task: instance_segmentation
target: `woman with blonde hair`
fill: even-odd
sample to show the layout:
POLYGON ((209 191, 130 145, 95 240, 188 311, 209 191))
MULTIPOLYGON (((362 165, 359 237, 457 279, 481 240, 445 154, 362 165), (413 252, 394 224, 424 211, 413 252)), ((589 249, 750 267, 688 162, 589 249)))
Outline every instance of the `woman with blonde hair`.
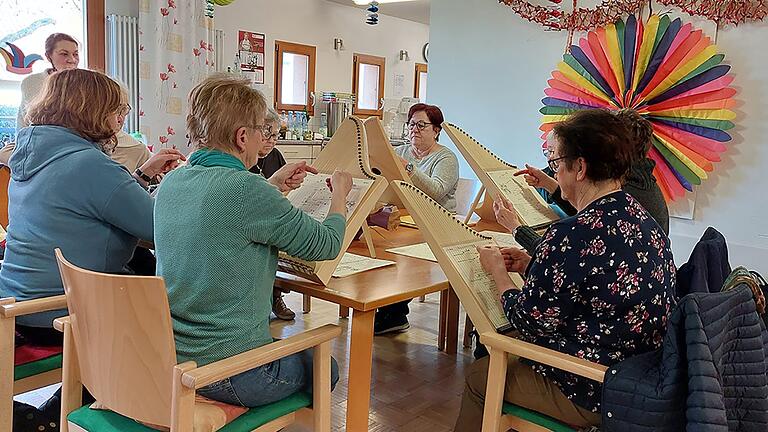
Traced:
MULTIPOLYGON (((132 256, 139 239, 153 240, 153 200, 144 188, 147 184, 146 179, 168 171, 184 156, 174 150, 166 150, 151 158, 132 174, 105 154, 113 148, 120 118, 127 112, 118 84, 101 73, 79 69, 55 72, 48 79, 41 95, 30 108, 28 116, 32 125, 19 131, 16 150, 10 160, 11 178, 9 189, 9 223, 5 257, 0 273, 0 297, 13 297, 21 301, 63 294, 63 288, 53 251, 59 247, 67 257, 79 266, 99 272, 121 273, 132 256)), ((61 334, 52 328, 53 319, 67 314, 66 309, 17 318, 16 330, 31 345, 61 345, 61 334)), ((55 405, 49 410, 57 418, 55 405)))
MULTIPOLYGON (((215 76, 207 79, 193 89, 189 98, 187 133, 196 150, 190 155, 188 164, 167 175, 158 189, 155 210, 155 242, 159 273, 165 280, 168 290, 178 361, 194 361, 200 366, 271 343, 269 320, 279 249, 304 260, 329 260, 339 255, 346 224, 346 198, 352 186, 351 174, 336 171, 331 178, 332 194, 329 213, 323 222, 316 221, 289 202, 281 192, 298 187, 308 171, 317 172, 303 163, 286 164, 268 179, 248 171, 257 161, 271 134, 271 128, 265 123, 266 103, 262 94, 250 87, 247 81, 224 76, 215 76)), ((275 402, 301 390, 312 391, 312 365, 310 352, 301 352, 213 384, 199 391, 203 396, 226 403, 253 407, 275 402)), ((332 384, 339 379, 335 360, 332 364, 332 384)))

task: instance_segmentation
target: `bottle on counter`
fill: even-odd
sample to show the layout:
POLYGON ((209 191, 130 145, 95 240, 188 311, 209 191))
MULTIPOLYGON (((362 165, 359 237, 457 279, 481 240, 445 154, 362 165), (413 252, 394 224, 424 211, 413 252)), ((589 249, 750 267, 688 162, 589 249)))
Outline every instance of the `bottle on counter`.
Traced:
POLYGON ((327 113, 323 112, 322 114, 321 112, 320 123, 319 132, 323 137, 327 137, 328 133, 327 124, 327 113))
POLYGON ((310 127, 309 126, 310 119, 307 113, 305 111, 304 113, 303 121, 304 123, 304 140, 309 141, 313 140, 313 133, 310 127))
POLYGON ((294 113, 293 111, 289 111, 288 114, 287 128, 286 139, 290 140, 294 139, 294 136, 296 124, 294 113))
POLYGON ((282 140, 286 138, 286 133, 288 129, 288 118, 286 113, 283 109, 280 114, 279 120, 280 124, 279 125, 280 129, 279 132, 279 136, 282 140))

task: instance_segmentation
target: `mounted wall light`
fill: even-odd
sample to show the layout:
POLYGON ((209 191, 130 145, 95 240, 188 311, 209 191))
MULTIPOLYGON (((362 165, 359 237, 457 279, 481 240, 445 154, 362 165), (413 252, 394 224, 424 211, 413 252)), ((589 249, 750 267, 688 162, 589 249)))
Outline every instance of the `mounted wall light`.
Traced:
POLYGON ((409 61, 409 55, 407 50, 400 50, 399 53, 399 59, 402 61, 409 61))
POLYGON ((344 44, 342 39, 338 38, 334 38, 333 43, 334 50, 339 51, 340 51, 344 49, 344 44))

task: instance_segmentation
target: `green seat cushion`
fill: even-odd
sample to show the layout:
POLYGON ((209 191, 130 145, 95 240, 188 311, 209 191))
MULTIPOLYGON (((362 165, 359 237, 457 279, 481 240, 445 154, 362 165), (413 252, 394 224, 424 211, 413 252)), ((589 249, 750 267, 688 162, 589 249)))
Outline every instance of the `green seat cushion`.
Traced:
POLYGON ((58 354, 53 356, 20 365, 14 367, 14 380, 20 380, 32 376, 57 369, 62 368, 62 354, 58 354))
POLYGON ((510 415, 521 418, 535 424, 555 432, 574 432, 577 430, 551 417, 516 405, 504 402, 502 409, 502 413, 506 415, 510 415))
MULTIPOLYGON (((250 409, 232 422, 221 428, 218 432, 248 432, 285 415, 310 406, 312 402, 312 396, 302 391, 272 404, 250 409)), ((91 410, 88 405, 71 412, 67 418, 71 422, 91 432, 108 432, 112 431, 127 432, 155 432, 155 430, 109 410, 91 410)))

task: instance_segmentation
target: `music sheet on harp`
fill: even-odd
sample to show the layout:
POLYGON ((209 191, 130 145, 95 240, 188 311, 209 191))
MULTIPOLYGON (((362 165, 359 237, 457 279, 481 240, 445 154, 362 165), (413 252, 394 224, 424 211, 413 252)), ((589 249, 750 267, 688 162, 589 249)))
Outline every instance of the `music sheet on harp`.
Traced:
MULTIPOLYGON (((308 173, 301 187, 290 192, 287 197, 294 206, 302 210, 314 219, 321 222, 327 217, 330 208, 331 198, 331 193, 325 181, 332 176, 324 174, 314 174, 308 173)), ((370 187, 374 180, 366 179, 353 178, 353 186, 347 198, 347 217, 351 216, 370 187)))
POLYGON ((494 243, 488 240, 481 240, 476 242, 443 247, 443 250, 458 270, 463 280, 473 291, 491 321, 498 331, 506 331, 511 325, 504 312, 500 303, 497 288, 493 279, 481 266, 477 247, 494 243))
POLYGON ((527 184, 521 176, 514 176, 514 170, 501 170, 497 171, 491 171, 487 173, 491 179, 501 192, 514 206, 524 224, 533 227, 544 225, 552 222, 558 219, 556 213, 538 196, 536 190, 527 184))

